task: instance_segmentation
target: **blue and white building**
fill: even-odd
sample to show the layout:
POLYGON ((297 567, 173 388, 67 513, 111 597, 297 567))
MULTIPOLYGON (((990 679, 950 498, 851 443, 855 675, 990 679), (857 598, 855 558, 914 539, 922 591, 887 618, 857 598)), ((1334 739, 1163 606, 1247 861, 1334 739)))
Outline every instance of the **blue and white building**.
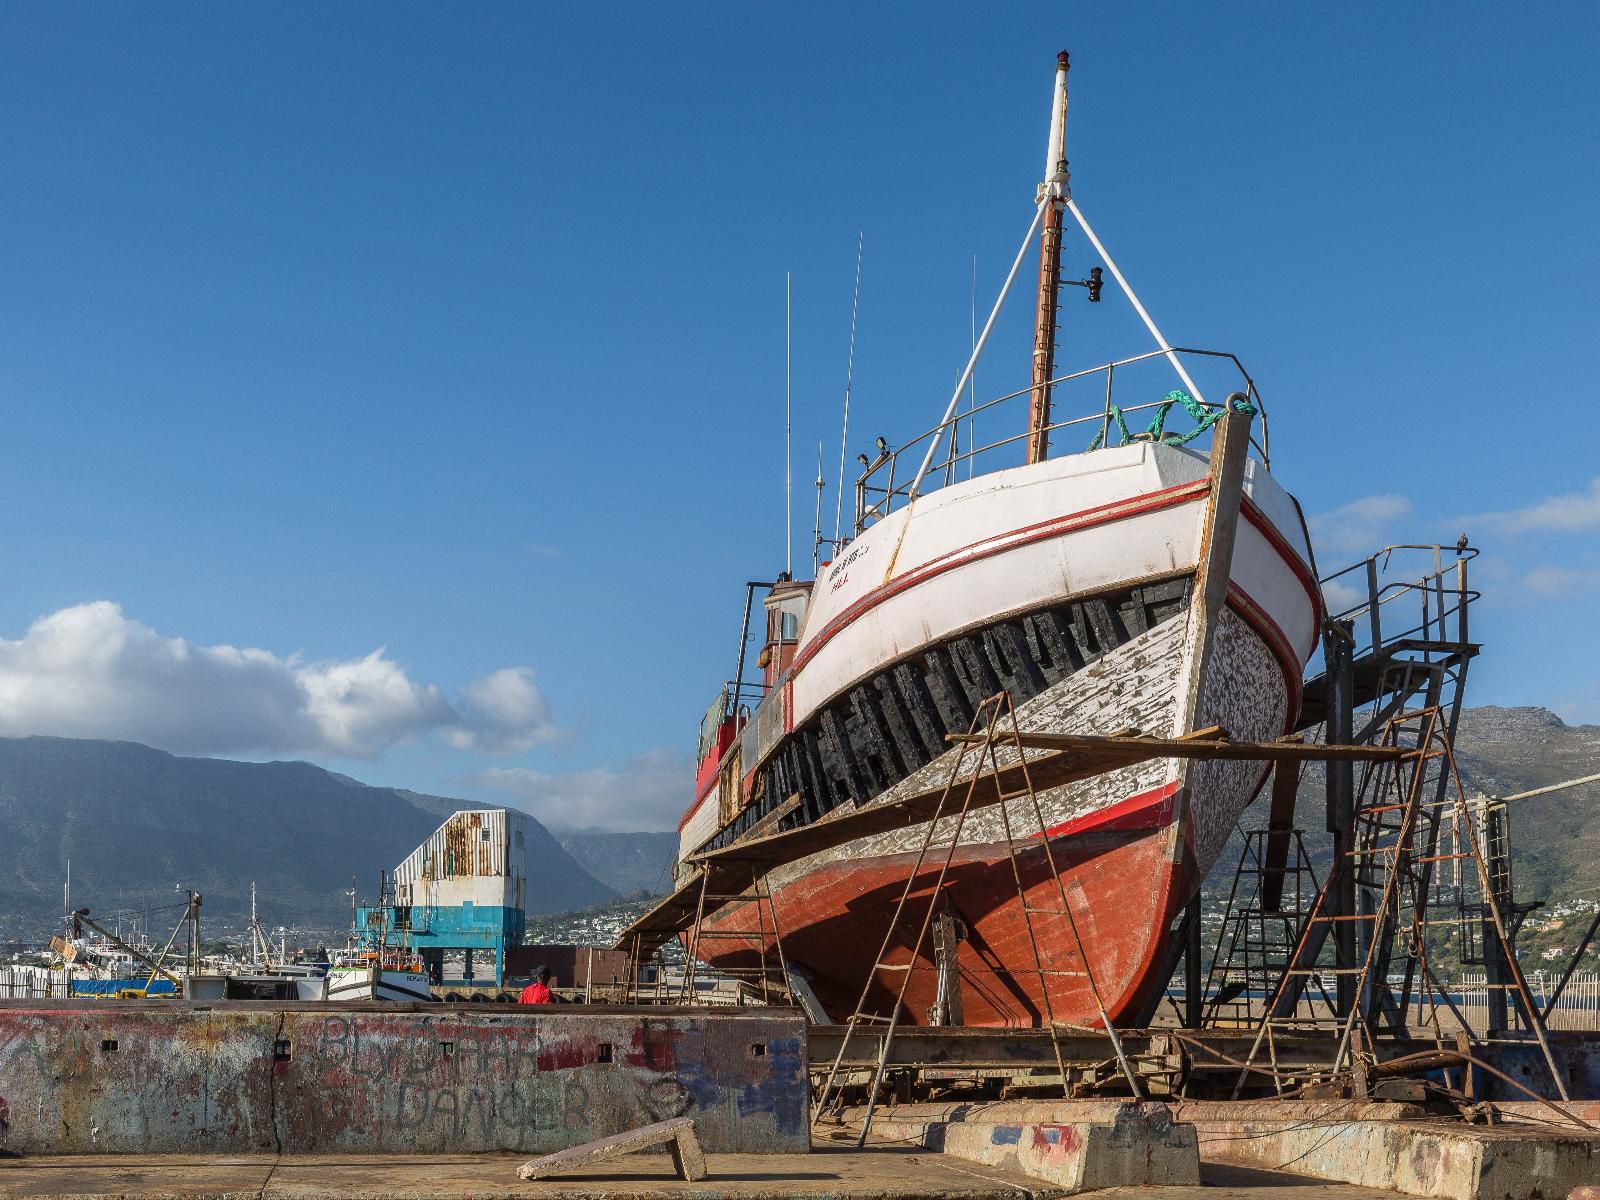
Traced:
POLYGON ((519 812, 502 808, 458 810, 392 871, 392 903, 360 909, 356 918, 359 929, 386 928, 392 945, 404 934, 417 952, 433 982, 504 983, 507 949, 521 944, 525 930, 527 816, 519 812))

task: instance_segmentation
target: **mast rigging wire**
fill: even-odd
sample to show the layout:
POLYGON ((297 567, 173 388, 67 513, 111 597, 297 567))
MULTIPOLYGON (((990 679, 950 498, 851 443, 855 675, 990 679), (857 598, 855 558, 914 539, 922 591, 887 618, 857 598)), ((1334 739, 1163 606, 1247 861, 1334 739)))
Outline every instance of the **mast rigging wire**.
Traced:
POLYGON ((1205 405, 1205 397, 1187 371, 1171 345, 1158 328, 1144 307, 1073 199, 1069 197, 1066 201, 1066 207, 1072 213, 1088 239, 1115 279, 1124 294, 1194 399, 1205 405))
POLYGON ((786 271, 785 299, 786 303, 785 332, 785 481, 786 571, 791 579, 793 575, 792 544, 792 466, 791 443, 792 423, 791 419, 792 301, 792 272, 786 271))
MULTIPOLYGON (((968 433, 969 441, 968 466, 968 475, 969 481, 973 476, 975 465, 976 451, 978 444, 975 427, 975 367, 969 379, 968 433)), ((977 263, 976 253, 972 257, 969 321, 971 346, 975 349, 977 336, 976 315, 977 263)))
MULTIPOLYGON (((992 332, 997 319, 1041 221, 1049 200, 1048 196, 1039 202, 1015 259, 1006 277, 999 294, 937 428, 942 428, 955 415, 962 393, 967 387, 976 363, 992 332)), ((940 441, 936 436, 929 439, 928 447, 907 496, 908 501, 916 498, 940 441)))
POLYGON ((836 514, 833 544, 837 555, 841 537, 842 493, 847 447, 850 402, 853 378, 853 358, 855 349, 864 231, 859 231, 858 236, 858 249, 852 306, 846 382, 844 392, 842 432, 838 474, 836 478, 836 514))

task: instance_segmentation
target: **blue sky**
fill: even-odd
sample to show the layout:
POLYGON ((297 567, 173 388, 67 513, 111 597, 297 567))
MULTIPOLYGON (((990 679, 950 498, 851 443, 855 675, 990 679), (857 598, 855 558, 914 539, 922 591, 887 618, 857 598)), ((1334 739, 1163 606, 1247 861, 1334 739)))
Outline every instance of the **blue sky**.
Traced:
MULTIPOLYGON (((1475 538, 1487 587, 1472 701, 1547 705, 1571 720, 1600 721, 1600 656, 1588 617, 1600 586, 1600 407, 1594 400, 1600 135, 1592 94, 1600 15, 1594 6, 1017 5, 121 7, 14 3, 0 8, 0 492, 7 582, 0 599, 0 731, 140 737, 179 751, 314 759, 368 780, 493 800, 486 770, 533 790, 535 812, 564 824, 664 825, 684 795, 697 719, 732 666, 742 582, 782 567, 783 273, 793 271, 797 545, 807 544, 817 441, 834 473, 857 232, 865 238, 851 457, 879 432, 896 442, 934 423, 966 355, 973 256, 981 304, 991 299, 1032 212, 1056 49, 1073 52, 1069 147, 1075 195, 1173 341, 1238 352, 1269 399, 1276 473, 1322 521, 1324 566, 1382 540, 1475 538)), ((1123 304, 1068 308, 1061 362, 1084 365, 1149 348, 1123 304)), ((1027 381, 1026 288, 979 367, 980 392, 1027 381)), ((1069 241, 1068 266, 1096 261, 1069 241)))

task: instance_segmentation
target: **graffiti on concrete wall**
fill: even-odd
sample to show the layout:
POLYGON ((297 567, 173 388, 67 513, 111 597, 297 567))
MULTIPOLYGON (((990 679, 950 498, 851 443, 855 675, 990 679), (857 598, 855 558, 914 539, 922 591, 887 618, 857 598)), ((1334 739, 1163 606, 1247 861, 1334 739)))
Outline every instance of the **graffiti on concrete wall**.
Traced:
POLYGON ((798 1014, 613 1015, 579 1009, 551 1013, 286 1009, 144 1009, 91 1003, 64 1013, 0 1011, 0 1147, 32 1153, 170 1149, 418 1152, 506 1150, 545 1152, 673 1117, 693 1116, 706 1149, 751 1152, 805 1149, 808 1101, 803 1026, 798 1014))

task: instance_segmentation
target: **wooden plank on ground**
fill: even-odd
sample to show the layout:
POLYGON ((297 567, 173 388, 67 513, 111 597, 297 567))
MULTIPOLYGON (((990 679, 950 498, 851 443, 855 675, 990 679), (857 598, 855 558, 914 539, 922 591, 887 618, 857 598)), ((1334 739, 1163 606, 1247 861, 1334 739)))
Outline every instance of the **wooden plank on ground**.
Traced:
POLYGON ((666 1144, 679 1177, 690 1182, 706 1178, 706 1163, 690 1118, 676 1118, 580 1145, 530 1160, 519 1168, 518 1174, 521 1179, 536 1179, 597 1164, 659 1145, 666 1144))

